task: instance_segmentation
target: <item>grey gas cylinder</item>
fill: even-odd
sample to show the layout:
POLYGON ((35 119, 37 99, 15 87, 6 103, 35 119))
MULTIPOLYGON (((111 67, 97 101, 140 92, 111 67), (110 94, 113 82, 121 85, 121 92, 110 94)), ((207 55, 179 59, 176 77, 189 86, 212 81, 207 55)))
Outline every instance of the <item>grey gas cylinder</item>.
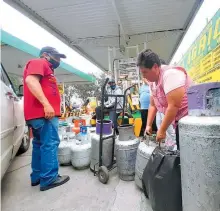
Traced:
POLYGON ((60 165, 70 165, 71 161, 71 152, 69 144, 67 141, 61 141, 59 146, 58 149, 58 160, 60 165))
MULTIPOLYGON (((99 167, 99 153, 100 135, 98 134, 92 134, 91 138, 92 142, 91 158, 90 169, 92 171, 98 171, 99 167)), ((112 158, 113 142, 113 138, 110 138, 103 141, 102 159, 102 162, 103 166, 109 167, 110 166, 112 162, 112 158)), ((102 136, 105 137, 106 135, 102 136)))
POLYGON ((79 140, 76 140, 75 144, 71 147, 71 162, 73 167, 77 169, 84 169, 88 167, 89 167, 91 160, 91 142, 85 143, 79 140))
POLYGON ((130 181, 134 180, 135 174, 135 167, 137 152, 138 147, 140 142, 138 138, 135 137, 132 133, 134 133, 132 129, 130 128, 133 128, 133 125, 124 125, 119 127, 119 128, 122 127, 124 128, 121 130, 119 129, 120 132, 118 133, 129 133, 129 131, 132 134, 126 134, 126 138, 127 137, 133 138, 131 139, 125 140, 125 135, 121 134, 121 138, 122 136, 123 138, 122 142, 120 139, 120 135, 118 140, 116 140, 116 158, 117 166, 119 177, 122 180, 126 181, 130 181), (126 131, 125 127, 126 128, 127 126, 128 130, 126 131))
POLYGON ((137 152, 136 162, 135 167, 135 182, 138 187, 142 189, 142 176, 145 168, 149 160, 152 153, 156 147, 157 145, 156 143, 149 140, 147 141, 143 141, 139 144, 137 152))
POLYGON ((131 125, 123 125, 119 127, 118 126, 119 134, 119 140, 121 141, 125 141, 132 140, 136 138, 134 134, 134 127, 131 125))
POLYGON ((179 122, 180 148, 181 169, 182 189, 183 211, 220 211, 220 83, 209 83, 195 86, 189 89, 188 93, 189 105, 189 115, 183 118, 179 122))
MULTIPOLYGON (((91 136, 92 147, 91 158, 90 170, 93 171, 95 170, 95 172, 98 171, 99 167, 99 156, 100 152, 99 148, 100 144, 100 134, 101 126, 100 121, 97 121, 96 126, 96 133, 93 133, 91 136)), ((102 165, 106 167, 109 167, 112 163, 112 158, 113 142, 113 138, 110 138, 103 141, 102 154, 102 165)), ((113 135, 112 126, 112 122, 109 120, 104 120, 103 123, 103 137, 105 137, 113 135)))

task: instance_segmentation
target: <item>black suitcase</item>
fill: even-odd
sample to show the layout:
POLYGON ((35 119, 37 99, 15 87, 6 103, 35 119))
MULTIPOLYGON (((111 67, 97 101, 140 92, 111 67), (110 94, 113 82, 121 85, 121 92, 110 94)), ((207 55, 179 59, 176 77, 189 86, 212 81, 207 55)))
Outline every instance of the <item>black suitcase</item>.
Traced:
POLYGON ((180 160, 180 156, 179 151, 174 152, 170 151, 166 151, 165 149, 161 149, 160 147, 156 147, 152 154, 148 163, 144 171, 142 179, 143 189, 146 197, 149 198, 153 211, 182 211, 182 200, 181 183, 180 160))

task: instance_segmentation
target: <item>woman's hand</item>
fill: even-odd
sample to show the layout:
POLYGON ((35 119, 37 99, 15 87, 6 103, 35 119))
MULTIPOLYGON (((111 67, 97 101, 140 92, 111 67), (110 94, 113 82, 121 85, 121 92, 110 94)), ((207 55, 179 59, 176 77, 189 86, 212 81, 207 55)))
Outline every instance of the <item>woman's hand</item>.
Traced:
POLYGON ((145 132, 144 135, 150 135, 151 137, 152 133, 152 126, 146 126, 145 132))
POLYGON ((166 136, 166 131, 160 130, 160 128, 157 132, 156 138, 157 142, 163 142, 161 141, 165 140, 166 136))

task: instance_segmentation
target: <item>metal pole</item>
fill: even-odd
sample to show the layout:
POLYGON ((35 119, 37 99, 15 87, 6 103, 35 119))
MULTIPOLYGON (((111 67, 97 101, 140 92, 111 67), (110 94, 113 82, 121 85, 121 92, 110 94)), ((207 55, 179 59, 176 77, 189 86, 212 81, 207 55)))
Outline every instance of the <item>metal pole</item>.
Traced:
POLYGON ((139 67, 136 67, 136 71, 138 78, 138 87, 140 90, 140 76, 139 67))
MULTIPOLYGON (((140 90, 140 76, 139 69, 140 68, 136 67, 136 71, 138 79, 138 87, 140 90)), ((137 44, 136 48, 136 52, 138 57, 139 51, 139 47, 137 44)))
POLYGON ((144 42, 144 50, 148 49, 147 48, 147 44, 148 43, 144 42))
POLYGON ((136 53, 138 57, 139 51, 139 45, 137 45, 136 48, 136 53))
POLYGON ((65 107, 65 87, 63 82, 63 97, 62 95, 63 99, 63 108, 64 114, 66 110, 65 107))
POLYGON ((125 42, 127 42, 127 35, 126 34, 123 26, 121 20, 118 9, 116 5, 116 4, 115 0, 111 0, 112 5, 116 16, 116 18, 118 22, 118 23, 120 26, 122 34, 123 37, 125 42))
MULTIPOLYGON (((113 64, 114 78, 117 85, 118 79, 116 66, 114 61, 113 64)), ((114 46, 113 51, 113 58, 115 62, 116 54, 116 49, 114 46)))
POLYGON ((144 47, 146 51, 147 48, 148 36, 148 34, 146 34, 146 41, 144 43, 144 47))
POLYGON ((125 51, 126 57, 129 58, 129 50, 126 46, 125 51))
POLYGON ((109 46, 108 49, 108 64, 109 68, 109 72, 110 74, 112 69, 111 66, 111 51, 110 53, 111 50, 109 46))
POLYGON ((106 86, 109 80, 109 78, 107 78, 103 86, 102 87, 102 92, 101 107, 101 113, 100 128, 100 136, 99 151, 99 167, 102 166, 102 153, 103 153, 102 151, 103 147, 102 149, 103 143, 103 130, 104 114, 104 106, 105 92, 106 86))

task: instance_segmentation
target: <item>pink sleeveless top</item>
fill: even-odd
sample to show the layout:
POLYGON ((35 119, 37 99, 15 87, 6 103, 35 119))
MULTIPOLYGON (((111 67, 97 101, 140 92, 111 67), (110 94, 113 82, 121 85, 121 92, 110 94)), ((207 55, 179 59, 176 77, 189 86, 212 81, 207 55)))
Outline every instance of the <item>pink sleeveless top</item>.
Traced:
POLYGON ((176 127, 176 122, 180 120, 180 119, 188 114, 188 106, 187 91, 188 87, 192 85, 192 81, 189 77, 185 69, 181 67, 163 66, 165 67, 161 67, 161 70, 158 83, 155 88, 152 82, 149 83, 152 94, 152 96, 154 100, 155 105, 158 111, 164 114, 165 114, 168 105, 166 97, 163 86, 163 75, 165 72, 166 71, 170 69, 175 69, 184 72, 186 76, 185 91, 185 92, 181 105, 173 122, 173 126, 176 127))

